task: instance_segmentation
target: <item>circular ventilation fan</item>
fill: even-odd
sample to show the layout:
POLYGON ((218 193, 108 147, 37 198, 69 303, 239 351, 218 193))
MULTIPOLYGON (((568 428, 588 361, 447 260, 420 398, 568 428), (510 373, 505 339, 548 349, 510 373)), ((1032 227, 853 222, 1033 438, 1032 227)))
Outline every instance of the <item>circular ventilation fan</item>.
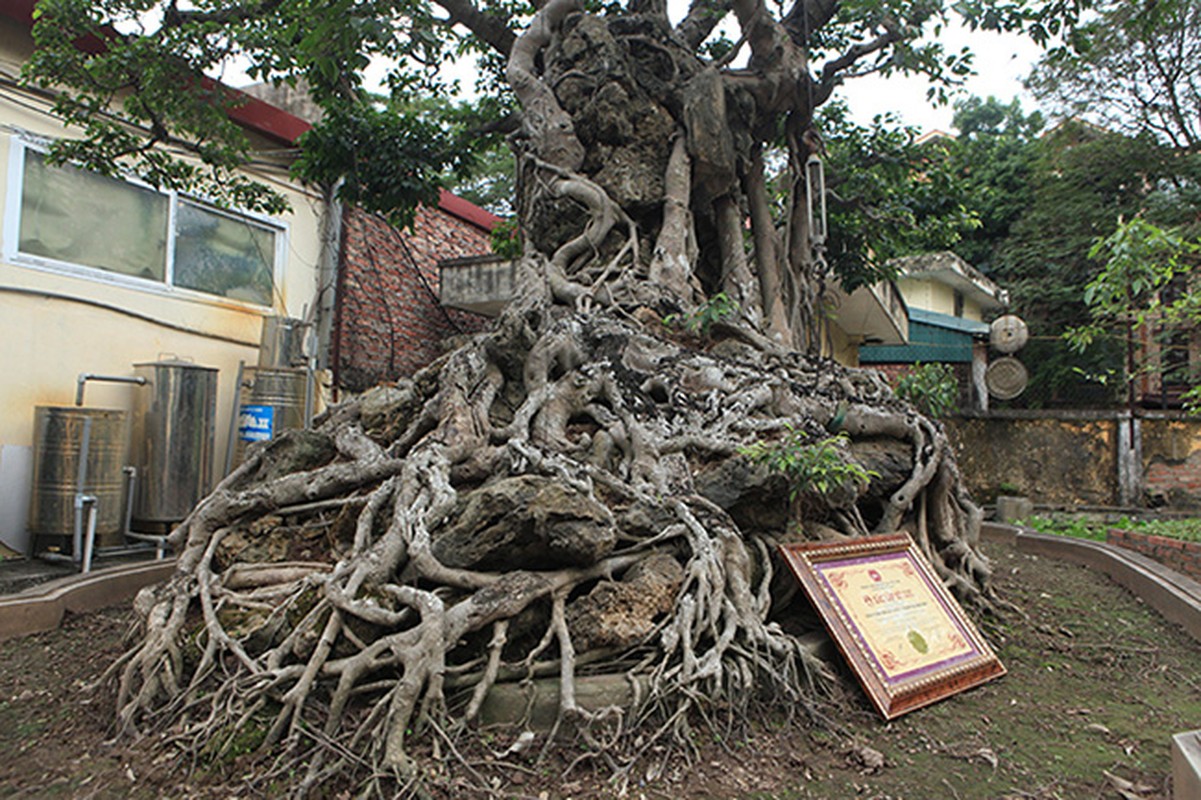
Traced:
POLYGON ((1020 349, 1027 343, 1029 334, 1026 323, 1016 315, 1005 315, 995 320, 990 327, 990 343, 997 351, 1008 354, 1013 353, 1020 349))
POLYGON ((992 361, 988 366, 985 373, 985 383, 989 393, 993 397, 1000 400, 1007 400, 1012 399, 1020 395, 1026 387, 1028 382, 1028 372, 1022 363, 1015 358, 1006 356, 992 361))

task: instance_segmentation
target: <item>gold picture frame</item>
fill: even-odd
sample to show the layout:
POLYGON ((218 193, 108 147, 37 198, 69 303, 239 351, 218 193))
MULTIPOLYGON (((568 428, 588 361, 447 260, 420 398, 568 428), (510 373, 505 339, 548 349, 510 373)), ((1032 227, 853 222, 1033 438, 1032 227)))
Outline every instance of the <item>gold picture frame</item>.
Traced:
POLYGON ((779 549, 878 712, 888 720, 1006 674, 1005 668, 943 584, 909 535, 902 533, 858 538, 835 542, 782 545, 779 549))

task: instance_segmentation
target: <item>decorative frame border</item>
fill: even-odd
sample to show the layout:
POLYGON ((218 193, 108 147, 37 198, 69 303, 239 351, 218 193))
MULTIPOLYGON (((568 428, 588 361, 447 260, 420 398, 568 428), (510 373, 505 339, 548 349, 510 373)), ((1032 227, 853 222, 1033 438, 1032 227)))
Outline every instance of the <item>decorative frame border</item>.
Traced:
POLYGON ((943 584, 907 533, 865 537, 836 542, 781 545, 779 549, 878 712, 888 720, 1006 674, 1005 668, 943 584), (909 629, 900 649, 913 659, 898 657, 884 640, 895 636, 905 622, 918 623, 926 632, 909 629))

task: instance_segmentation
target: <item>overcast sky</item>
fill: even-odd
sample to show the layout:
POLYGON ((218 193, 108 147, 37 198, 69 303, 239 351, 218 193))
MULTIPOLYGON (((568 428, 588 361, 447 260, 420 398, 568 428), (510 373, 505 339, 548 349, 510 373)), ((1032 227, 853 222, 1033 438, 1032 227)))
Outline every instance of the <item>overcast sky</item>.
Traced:
MULTIPOLYGON (((1017 35, 970 31, 965 28, 948 26, 941 38, 948 52, 956 52, 964 46, 970 47, 975 54, 974 66, 978 74, 968 79, 964 87, 966 93, 984 98, 993 95, 1005 103, 1018 96, 1027 112, 1037 107, 1030 95, 1023 90, 1022 83, 1041 53, 1041 49, 1027 38, 1017 35)), ((887 78, 869 77, 848 81, 836 94, 846 100, 856 121, 866 124, 876 115, 891 111, 899 114, 906 124, 918 127, 924 132, 935 129, 950 132, 953 112, 951 106, 933 107, 925 97, 929 83, 923 79, 894 76, 887 78)))
MULTIPOLYGON (((1018 96, 1027 112, 1036 108, 1033 100, 1023 88, 1022 82, 1041 53, 1040 47, 1020 35, 970 31, 960 25, 950 24, 944 28, 942 39, 947 52, 957 52, 966 45, 976 54, 974 64, 977 75, 970 77, 962 88, 964 93, 985 98, 991 95, 1006 103, 1018 96)), ((951 132, 952 106, 935 107, 925 98, 929 83, 925 79, 896 76, 884 78, 874 76, 850 80, 836 91, 836 95, 847 102, 856 121, 866 125, 878 114, 893 112, 899 115, 904 123, 926 132, 934 129, 951 132)), ((475 74, 474 62, 466 59, 449 70, 450 75, 458 78, 463 89, 470 93, 475 74)), ((383 78, 388 66, 386 61, 377 60, 367 69, 366 84, 378 91, 383 91, 383 78)), ((236 65, 219 77, 235 86, 243 85, 249 81, 236 65)), ((686 10, 688 4, 682 0, 669 0, 669 9, 686 10)))

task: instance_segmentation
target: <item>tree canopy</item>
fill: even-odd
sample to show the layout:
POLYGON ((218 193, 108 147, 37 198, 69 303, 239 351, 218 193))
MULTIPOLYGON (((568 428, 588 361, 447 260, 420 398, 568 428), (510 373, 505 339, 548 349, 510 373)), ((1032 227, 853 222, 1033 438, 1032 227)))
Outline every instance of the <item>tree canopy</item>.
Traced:
POLYGON ((1067 329, 1085 324, 1089 317, 1084 290, 1103 266, 1091 253, 1095 242, 1110 235, 1122 220, 1149 213, 1162 186, 1169 185, 1177 164, 1169 152, 1148 137, 1131 137, 1080 122, 1067 122, 1030 145, 1029 204, 1013 222, 1007 237, 999 244, 993 275, 1011 290, 1014 309, 1029 321, 1034 339, 1025 351, 1031 366, 1031 387, 1024 402, 1039 404, 1106 404, 1122 398, 1123 348, 1100 339, 1083 351, 1074 351, 1058 338, 1067 329))
MULTIPOLYGON (((53 154, 108 173, 129 169, 155 185, 198 188, 215 198, 253 209, 279 210, 281 198, 239 177, 234 168, 251 154, 246 136, 222 113, 236 98, 204 75, 219 77, 238 63, 250 78, 277 83, 303 82, 326 115, 304 140, 295 172, 304 179, 339 187, 340 196, 404 222, 447 176, 461 178, 505 136, 560 136, 562 100, 546 106, 541 58, 515 70, 517 41, 536 44, 539 6, 503 0, 267 0, 180 2, 44 0, 38 5, 37 50, 26 68, 26 79, 57 87, 57 112, 87 133, 82 140, 58 143, 53 154), (465 54, 478 58, 479 100, 466 107, 428 101, 454 89, 443 67, 465 54), (391 62, 383 97, 364 86, 364 68, 374 60, 391 62), (158 146, 167 143, 192 149, 204 166, 169 158, 158 146), (104 47, 76 47, 80 41, 103 41, 104 47)), ((808 242, 802 166, 823 135, 848 134, 844 114, 817 112, 846 80, 868 74, 921 74, 930 77, 932 97, 941 97, 973 68, 971 52, 948 52, 938 37, 956 15, 983 29, 1026 30, 1041 41, 1078 19, 1085 0, 973 4, 901 0, 802 0, 778 9, 760 0, 697 0, 675 20, 662 0, 577 6, 602 20, 637 19, 648 25, 627 54, 632 86, 688 128, 687 152, 698 178, 708 172, 710 203, 689 208, 703 229, 732 229, 734 217, 743 216, 757 230, 746 270, 762 287, 739 299, 748 310, 759 306, 775 336, 813 347, 810 283, 828 271, 808 242), (772 179, 778 184, 778 201, 757 198, 772 179), (714 109, 727 118, 702 124, 714 109), (723 33, 726 22, 737 32, 735 41, 723 33)), ((891 162, 895 169, 913 169, 897 160, 899 142, 877 131, 852 135, 838 147, 830 171, 837 198, 829 260, 851 284, 877 275, 870 255, 929 240, 945 246, 971 222, 960 204, 947 202, 937 177, 922 185, 908 180, 909 197, 883 191, 864 171, 891 162)), ((718 285, 749 257, 708 247, 702 236, 699 282, 704 294, 731 288, 718 285)), ((651 118, 635 115, 622 124, 611 112, 609 122, 588 127, 583 119, 574 120, 572 135, 614 149, 651 118)), ((661 173, 670 155, 667 128, 657 152, 624 148, 661 173)), ((527 235, 538 237, 537 210, 517 203, 527 235)), ((556 20, 578 7, 554 5, 556 20)))
POLYGON ((1044 57, 1029 82, 1038 97, 1064 115, 1084 118, 1116 131, 1148 134, 1177 149, 1197 153, 1201 147, 1201 4, 1193 0, 1161 0, 1145 3, 1104 1, 1097 4, 1094 13, 1071 31, 1067 44, 1044 57))

